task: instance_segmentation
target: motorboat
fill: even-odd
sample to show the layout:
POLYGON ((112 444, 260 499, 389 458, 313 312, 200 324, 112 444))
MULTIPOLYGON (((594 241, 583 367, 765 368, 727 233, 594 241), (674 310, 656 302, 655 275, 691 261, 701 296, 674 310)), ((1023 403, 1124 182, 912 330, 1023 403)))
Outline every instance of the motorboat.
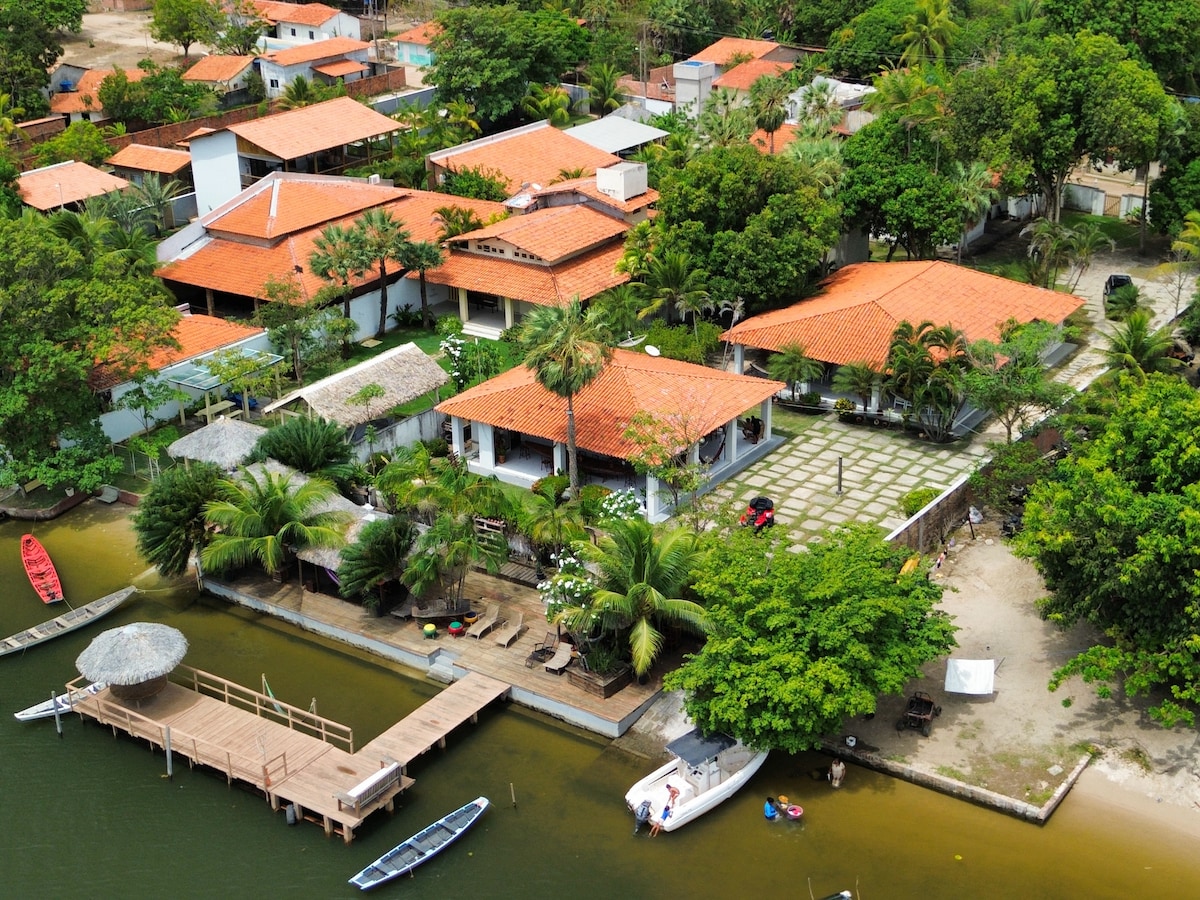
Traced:
POLYGON ((626 806, 637 816, 640 810, 649 813, 649 820, 659 822, 662 830, 673 831, 712 809, 742 788, 762 765, 768 755, 768 751, 755 751, 727 735, 703 736, 695 729, 665 746, 673 759, 637 782, 625 795, 626 806), (662 820, 663 808, 671 806, 671 812, 662 820))

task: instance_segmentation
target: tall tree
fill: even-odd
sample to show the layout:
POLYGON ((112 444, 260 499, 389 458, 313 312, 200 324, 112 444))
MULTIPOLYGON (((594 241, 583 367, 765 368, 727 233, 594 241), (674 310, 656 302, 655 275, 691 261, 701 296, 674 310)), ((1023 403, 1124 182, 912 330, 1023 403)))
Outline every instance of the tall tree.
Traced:
POLYGON ((767 133, 770 153, 775 154, 775 134, 785 122, 788 114, 788 101, 791 91, 791 84, 783 77, 764 75, 754 81, 751 86, 750 95, 750 103, 757 128, 767 133))
POLYGON ((179 45, 183 50, 186 63, 191 45, 198 43, 211 44, 216 38, 224 18, 220 5, 214 0, 155 0, 149 29, 152 37, 165 43, 179 45))
POLYGON ((595 545, 580 541, 574 545, 577 554, 595 569, 596 590, 579 605, 564 608, 555 616, 570 632, 586 637, 594 631, 626 633, 634 671, 640 677, 647 673, 661 652, 663 642, 662 627, 670 625, 703 635, 709 624, 703 607, 683 596, 693 571, 703 559, 695 533, 685 528, 664 529, 655 527, 642 518, 613 520, 606 527, 606 532, 595 545))
POLYGON ((580 299, 576 297, 564 306, 538 306, 528 315, 520 327, 519 344, 525 355, 525 366, 534 372, 539 383, 547 390, 567 400, 567 418, 568 475, 573 496, 578 496, 580 484, 574 408, 574 397, 597 377, 611 356, 610 338, 599 317, 590 311, 585 312, 580 299))
POLYGON ((200 462, 164 470, 151 486, 149 493, 142 498, 132 519, 139 554, 165 577, 179 576, 186 571, 193 554, 202 549, 208 536, 205 515, 206 505, 217 498, 221 477, 221 470, 213 464, 200 462))
POLYGON ((444 262, 444 252, 439 244, 427 241, 407 241, 402 245, 398 260, 404 268, 418 273, 422 320, 423 327, 430 328, 434 325, 428 302, 426 273, 429 269, 436 268, 444 262))
POLYGON ((904 47, 899 61, 904 64, 941 61, 960 27, 952 20, 950 0, 917 0, 915 10, 906 17, 903 23, 903 31, 893 39, 893 43, 904 47))
POLYGON ((619 108, 624 99, 619 89, 620 71, 613 63, 600 62, 591 64, 585 72, 588 89, 590 106, 593 112, 604 115, 619 108))
MULTIPOLYGON (((344 318, 350 321, 352 291, 350 285, 351 279, 360 276, 373 261, 365 252, 362 242, 357 239, 352 229, 338 224, 332 224, 325 227, 314 241, 314 248, 309 257, 309 267, 314 273, 335 283, 340 284, 344 318)), ((349 346, 348 339, 343 344, 343 356, 349 357, 349 346)))
POLYGON ((49 111, 48 102, 43 92, 50 84, 50 70, 64 50, 51 31, 51 26, 23 4, 5 3, 0 8, 0 88, 11 97, 12 104, 25 110, 26 115, 38 117, 49 111))
POLYGON ((965 166, 956 160, 951 171, 951 178, 959 208, 962 234, 958 244, 957 253, 958 263, 962 262, 962 255, 968 232, 985 216, 998 195, 995 185, 995 178, 983 163, 977 161, 965 166))
POLYGON ((365 211, 355 222, 353 229, 353 238, 361 244, 362 252, 374 261, 379 269, 380 315, 375 339, 382 339, 386 331, 388 301, 387 284, 387 264, 389 260, 402 260, 411 235, 401 221, 397 220, 389 210, 377 208, 365 211))
POLYGON ((819 380, 825 371, 823 363, 808 356, 803 344, 793 343, 784 346, 768 360, 768 372, 771 378, 786 382, 791 389, 792 399, 796 400, 797 386, 819 380))

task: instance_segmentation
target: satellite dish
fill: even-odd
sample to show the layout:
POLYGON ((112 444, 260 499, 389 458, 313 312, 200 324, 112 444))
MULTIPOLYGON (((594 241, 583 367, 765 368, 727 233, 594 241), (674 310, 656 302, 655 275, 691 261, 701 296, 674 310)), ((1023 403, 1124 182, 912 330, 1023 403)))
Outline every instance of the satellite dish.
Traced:
POLYGON ((653 357, 657 357, 660 356, 660 350, 656 346, 650 345, 646 345, 645 350, 646 354, 653 357))

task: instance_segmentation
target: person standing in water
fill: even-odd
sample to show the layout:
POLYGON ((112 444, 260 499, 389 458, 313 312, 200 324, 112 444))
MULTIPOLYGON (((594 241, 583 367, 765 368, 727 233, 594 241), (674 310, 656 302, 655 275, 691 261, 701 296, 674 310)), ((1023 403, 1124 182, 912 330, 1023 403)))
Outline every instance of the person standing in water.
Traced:
POLYGON ((835 759, 829 770, 829 779, 833 788, 839 788, 845 776, 846 770, 845 763, 839 759, 835 759))

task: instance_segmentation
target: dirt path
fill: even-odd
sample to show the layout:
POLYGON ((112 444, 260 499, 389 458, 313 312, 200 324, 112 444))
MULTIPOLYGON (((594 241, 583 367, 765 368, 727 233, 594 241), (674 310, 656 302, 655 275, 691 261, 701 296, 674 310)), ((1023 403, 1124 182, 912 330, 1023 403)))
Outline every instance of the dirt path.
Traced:
MULTIPOLYGON (((150 38, 148 28, 151 15, 149 11, 134 12, 85 13, 82 32, 77 35, 63 35, 59 38, 65 51, 61 61, 92 68, 135 68, 141 60, 148 58, 160 64, 176 65, 183 62, 183 55, 179 46, 162 43, 150 38)), ((201 45, 192 45, 189 49, 191 59, 208 53, 209 49, 201 45)))

